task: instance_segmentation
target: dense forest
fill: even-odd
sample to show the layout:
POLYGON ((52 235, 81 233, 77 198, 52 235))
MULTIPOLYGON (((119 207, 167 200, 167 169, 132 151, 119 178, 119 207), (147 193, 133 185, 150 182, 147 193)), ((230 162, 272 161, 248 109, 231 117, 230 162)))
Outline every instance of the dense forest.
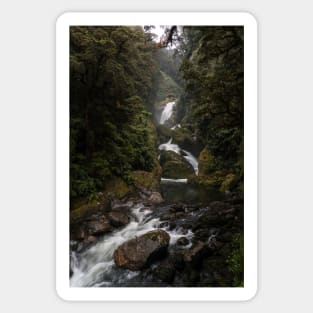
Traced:
POLYGON ((127 26, 71 26, 70 31, 70 209, 71 255, 70 274, 72 286, 192 286, 205 287, 243 286, 243 182, 244 178, 243 157, 243 103, 244 70, 243 63, 244 34, 242 27, 218 26, 214 27, 160 26, 127 26), (157 28, 163 32, 159 38, 154 32, 157 28))

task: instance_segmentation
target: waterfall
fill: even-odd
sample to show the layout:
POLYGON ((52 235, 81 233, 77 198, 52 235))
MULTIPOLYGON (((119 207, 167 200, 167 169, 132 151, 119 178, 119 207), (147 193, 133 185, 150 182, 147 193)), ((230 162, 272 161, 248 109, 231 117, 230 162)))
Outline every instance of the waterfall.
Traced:
POLYGON ((172 115, 173 111, 173 108, 175 104, 175 101, 171 102, 168 102, 165 106, 162 112, 160 119, 160 124, 164 124, 172 115))
POLYGON ((195 171, 195 174, 198 175, 198 160, 189 152, 185 150, 181 150, 183 151, 185 155, 182 156, 193 166, 193 167, 195 171))
POLYGON ((172 151, 178 154, 183 156, 187 162, 191 164, 194 170, 196 175, 198 175, 198 161, 189 151, 181 149, 177 144, 173 144, 172 142, 172 138, 166 143, 160 144, 158 148, 159 150, 172 151))
MULTIPOLYGON (((138 271, 132 271, 118 268, 114 262, 113 256, 114 252, 120 245, 129 240, 146 233, 159 227, 160 221, 158 217, 151 217, 152 211, 144 208, 143 204, 137 204, 131 210, 133 220, 123 228, 107 235, 106 235, 93 246, 83 252, 71 252, 71 267, 73 274, 70 280, 71 287, 94 287, 121 286, 141 273, 138 271)), ((166 230, 170 236, 170 245, 175 244, 180 237, 187 237, 190 241, 194 234, 189 230, 187 234, 183 233, 180 229, 174 229, 172 230, 166 230)))

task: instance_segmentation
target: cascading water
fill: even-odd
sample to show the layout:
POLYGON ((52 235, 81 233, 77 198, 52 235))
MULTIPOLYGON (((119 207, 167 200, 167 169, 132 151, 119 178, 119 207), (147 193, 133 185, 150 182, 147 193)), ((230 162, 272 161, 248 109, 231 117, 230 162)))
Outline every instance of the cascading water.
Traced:
POLYGON ((175 106, 175 101, 171 102, 168 102, 165 106, 162 112, 160 119, 160 124, 164 124, 167 120, 171 118, 173 112, 174 104, 175 106))
POLYGON ((159 146, 159 150, 172 151, 178 154, 183 156, 186 160, 187 161, 191 164, 194 169, 196 175, 198 175, 198 161, 191 153, 186 150, 181 149, 177 144, 173 144, 172 142, 172 138, 166 143, 162 144, 159 146))
MULTIPOLYGON (((146 208, 142 204, 137 204, 131 210, 132 220, 128 225, 121 229, 105 236, 93 246, 81 253, 71 252, 71 269, 73 273, 70 282, 71 287, 95 287, 118 286, 123 286, 140 274, 140 272, 132 271, 118 268, 114 262, 113 255, 115 250, 123 243, 127 241, 159 227, 160 221, 158 217, 151 217, 152 211, 146 208)), ((186 234, 182 233, 180 228, 170 230, 166 230, 170 237, 170 245, 174 245, 180 237, 185 237, 191 239, 194 234, 190 231, 186 234)))
MULTIPOLYGON (((159 227, 161 222, 156 212, 144 207, 144 204, 136 204, 131 209, 131 220, 128 225, 105 236, 88 249, 81 251, 71 251, 71 267, 72 275, 70 281, 71 287, 98 287, 121 286, 132 285, 135 280, 139 284, 144 283, 140 277, 140 271, 133 271, 122 269, 116 266, 114 260, 114 252, 119 246, 125 242, 159 227)), ((176 144, 172 143, 172 137, 168 142, 164 143, 159 146, 159 150, 172 151, 184 157, 192 166, 196 174, 198 174, 198 161, 191 153, 181 148, 176 144)), ((192 230, 184 231, 178 226, 172 230, 164 228, 170 236, 170 246, 174 246, 178 239, 184 236, 191 242, 183 248, 190 248, 193 235, 192 230)), ((161 178, 161 182, 168 185, 169 192, 178 184, 187 188, 188 178, 176 179, 161 178)), ((175 102, 168 102, 161 115, 160 124, 164 124, 172 115, 175 102)), ((182 192, 192 199, 194 191, 189 189, 182 192)), ((171 128, 181 128, 180 123, 171 128)))

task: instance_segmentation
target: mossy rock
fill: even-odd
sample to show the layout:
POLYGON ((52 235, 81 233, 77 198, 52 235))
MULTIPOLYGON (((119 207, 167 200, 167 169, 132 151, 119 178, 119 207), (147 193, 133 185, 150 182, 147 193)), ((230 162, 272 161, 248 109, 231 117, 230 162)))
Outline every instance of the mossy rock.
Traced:
POLYGON ((214 189, 217 190, 220 188, 221 184, 223 181, 223 177, 219 177, 218 175, 213 175, 208 177, 206 176, 195 176, 195 175, 188 178, 188 183, 192 184, 193 185, 198 185, 210 190, 214 189))
POLYGON ((106 195, 110 195, 114 194, 115 197, 119 198, 119 199, 124 197, 132 191, 130 186, 123 180, 121 178, 115 177, 106 183, 104 192, 102 193, 106 195))
POLYGON ((226 176, 220 187, 220 191, 225 192, 225 191, 229 191, 235 188, 238 182, 238 177, 234 174, 231 173, 227 175, 226 176))
POLYGON ((134 186, 137 188, 141 189, 143 188, 148 189, 154 191, 158 191, 160 187, 160 181, 162 170, 159 164, 150 172, 144 171, 133 171, 130 175, 133 181, 134 186))
POLYGON ((160 163, 162 167, 162 177, 166 178, 175 179, 187 178, 192 175, 194 175, 194 170, 190 163, 189 163, 180 155, 172 151, 162 151, 160 157, 160 163))
POLYGON ((71 211, 70 212, 70 218, 71 224, 73 223, 81 220, 85 218, 84 217, 97 213, 99 211, 100 207, 95 205, 88 204, 84 204, 79 207, 71 211))
POLYGON ((199 156, 199 165, 198 163, 199 171, 199 176, 206 176, 212 174, 216 169, 216 162, 215 158, 210 152, 206 146, 201 152, 199 156))
POLYGON ((189 129, 187 128, 182 127, 178 127, 171 131, 173 132, 172 133, 173 143, 175 143, 179 145, 179 147, 192 153, 193 155, 198 156, 202 148, 202 146, 200 142, 194 139, 193 135, 189 129))
POLYGON ((103 191, 92 195, 92 201, 90 201, 91 197, 83 199, 81 199, 78 207, 78 202, 73 206, 72 204, 72 209, 70 212, 70 216, 71 220, 75 220, 84 218, 84 217, 98 212, 102 208, 108 206, 111 198, 114 197, 120 199, 131 193, 133 190, 132 186, 127 185, 125 181, 120 178, 116 177, 112 177, 110 180, 106 182, 105 187, 103 191))

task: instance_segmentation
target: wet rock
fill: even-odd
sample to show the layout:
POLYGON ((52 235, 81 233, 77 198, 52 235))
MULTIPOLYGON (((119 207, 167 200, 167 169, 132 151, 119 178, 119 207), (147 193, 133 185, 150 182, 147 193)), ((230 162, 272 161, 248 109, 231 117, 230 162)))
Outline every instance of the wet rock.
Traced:
POLYGON ((210 235, 208 229, 197 229, 199 230, 195 231, 194 236, 194 240, 197 241, 201 241, 205 242, 209 237, 210 235))
POLYGON ((184 217, 185 215, 185 213, 181 212, 177 212, 179 213, 167 213, 160 216, 160 220, 163 221, 167 220, 170 221, 175 221, 184 217))
POLYGON ((182 237, 177 240, 177 245, 181 246, 185 246, 189 244, 189 239, 185 237, 182 237))
POLYGON ((84 229, 85 228, 80 225, 75 224, 71 225, 70 240, 77 241, 81 241, 85 239, 86 233, 84 229))
POLYGON ((154 230, 126 242, 117 248, 114 253, 114 260, 117 266, 131 270, 135 271, 140 270, 150 265, 154 261, 163 257, 166 255, 169 243, 170 237, 166 231, 162 230, 154 230))
POLYGON ((127 214, 127 213, 119 211, 111 211, 108 215, 108 217, 109 221, 112 226, 117 227, 123 226, 129 223, 129 217, 127 214))
POLYGON ((185 178, 191 175, 194 175, 194 170, 190 163, 186 161, 184 157, 172 151, 162 151, 160 155, 160 163, 162 167, 162 177, 173 179, 180 179, 185 178))
POLYGON ((185 252, 184 256, 184 260, 186 263, 190 263, 194 266, 198 266, 201 262, 204 257, 209 253, 209 249, 208 248, 202 241, 195 243, 192 247, 185 252))
POLYGON ((209 205, 211 208, 217 212, 220 212, 226 210, 230 208, 230 205, 228 203, 220 201, 214 201, 209 204, 209 205))
POLYGON ((88 236, 87 241, 89 243, 93 243, 97 241, 98 240, 97 237, 93 236, 88 236))
POLYGON ((108 220, 104 218, 101 218, 103 219, 91 221, 87 223, 86 224, 87 233, 92 236, 99 236, 109 232, 112 231, 112 227, 108 220))
POLYGON ((181 204, 175 204, 171 206, 169 210, 174 213, 177 212, 185 212, 185 205, 181 204))
POLYGON ((120 201, 117 202, 111 206, 111 210, 126 211, 127 211, 135 204, 131 201, 124 203, 120 201))
POLYGON ((192 228, 193 233, 194 232, 199 229, 209 229, 213 226, 218 226, 222 224, 223 224, 223 222, 219 215, 209 215, 206 213, 200 216, 194 224, 192 228))
POLYGON ((163 222, 159 224, 159 228, 168 228, 169 226, 169 222, 163 222))
POLYGON ((158 279, 164 282, 169 283, 173 282, 175 275, 175 269, 173 265, 167 260, 165 261, 160 263, 153 272, 154 276, 158 279))
POLYGON ((162 203, 164 200, 159 192, 152 192, 148 199, 149 202, 155 204, 162 203))

